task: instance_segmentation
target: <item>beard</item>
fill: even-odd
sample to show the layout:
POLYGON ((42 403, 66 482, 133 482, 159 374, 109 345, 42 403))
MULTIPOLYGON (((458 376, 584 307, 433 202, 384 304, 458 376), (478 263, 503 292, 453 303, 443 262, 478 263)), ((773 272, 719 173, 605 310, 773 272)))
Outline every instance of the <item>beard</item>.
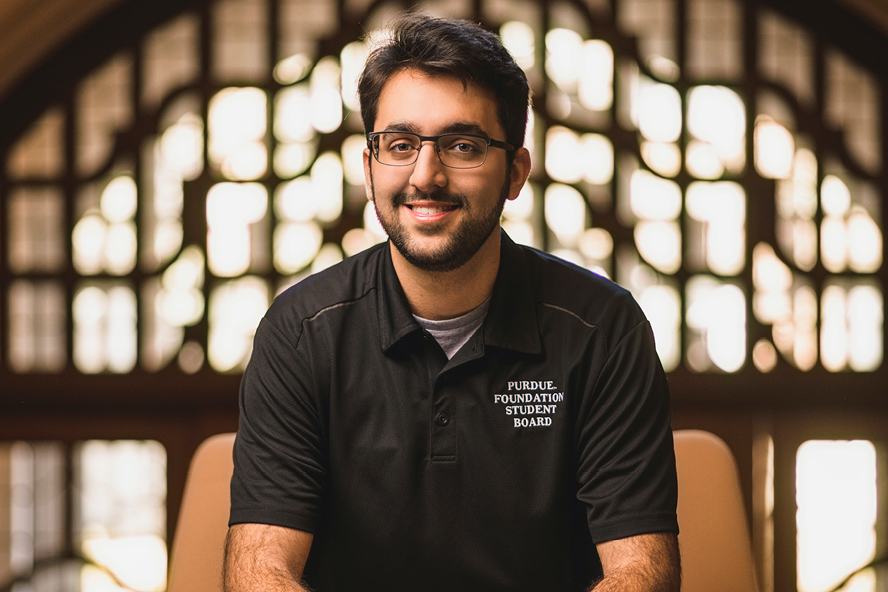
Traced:
MULTIPOLYGON (((370 190, 378 220, 394 246, 409 263, 426 272, 447 272, 455 270, 467 263, 480 249, 494 231, 498 228, 509 189, 508 177, 504 183, 498 201, 487 211, 478 211, 478 205, 471 202, 465 194, 439 191, 426 194, 399 192, 391 198, 391 213, 381 213, 374 191, 371 172, 371 185, 370 190), (463 213, 462 219, 455 230, 447 237, 443 245, 433 250, 420 250, 410 232, 400 221, 398 211, 401 205, 421 199, 427 199, 442 203, 456 205, 463 213)), ((414 232, 430 235, 440 232, 438 225, 430 225, 414 232)))

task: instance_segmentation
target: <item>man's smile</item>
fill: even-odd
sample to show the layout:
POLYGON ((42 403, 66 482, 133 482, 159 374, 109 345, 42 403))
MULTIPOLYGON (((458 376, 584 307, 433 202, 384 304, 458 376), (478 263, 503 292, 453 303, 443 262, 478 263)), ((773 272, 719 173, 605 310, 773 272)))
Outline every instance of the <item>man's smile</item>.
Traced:
POLYGON ((415 213, 423 215, 439 214, 447 211, 451 211, 457 208, 457 205, 432 206, 426 206, 408 203, 404 205, 415 213))

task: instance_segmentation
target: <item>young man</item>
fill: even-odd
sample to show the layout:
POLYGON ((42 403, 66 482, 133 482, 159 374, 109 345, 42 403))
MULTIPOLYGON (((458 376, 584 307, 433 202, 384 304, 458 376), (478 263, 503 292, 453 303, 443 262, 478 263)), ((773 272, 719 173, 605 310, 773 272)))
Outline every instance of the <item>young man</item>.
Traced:
POLYGON ((530 156, 523 146, 529 96, 525 76, 493 35, 473 25, 412 14, 395 24, 392 37, 371 54, 359 85, 362 113, 369 137, 364 162, 368 192, 390 240, 302 282, 276 300, 257 331, 253 356, 243 381, 224 584, 228 592, 301 590, 334 591, 575 591, 676 592, 679 588, 675 474, 668 391, 647 321, 626 291, 584 270, 513 242, 498 227, 505 200, 516 198, 530 171, 530 156))

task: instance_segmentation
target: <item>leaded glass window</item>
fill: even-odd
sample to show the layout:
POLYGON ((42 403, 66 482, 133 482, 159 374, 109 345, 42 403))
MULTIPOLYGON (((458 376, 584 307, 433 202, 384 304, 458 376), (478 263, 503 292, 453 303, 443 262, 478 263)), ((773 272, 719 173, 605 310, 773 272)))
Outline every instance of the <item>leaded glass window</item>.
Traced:
MULTIPOLYGON (((707 373, 768 372, 785 363, 804 373, 819 365, 829 371, 871 372, 883 367, 882 271, 880 89, 877 79, 835 47, 821 47, 807 31, 772 9, 761 7, 750 22, 739 0, 622 0, 609 7, 570 2, 516 4, 509 12, 494 2, 481 2, 482 14, 527 71, 535 96, 528 141, 535 163, 529 184, 505 212, 503 224, 516 240, 543 248, 614 279, 633 291, 652 321, 665 368, 707 373), (824 79, 822 98, 814 89, 818 75, 824 79)), ((181 372, 240 372, 249 358, 252 331, 275 292, 384 238, 366 201, 360 164, 363 139, 354 86, 368 45, 346 21, 366 22, 371 36, 399 8, 389 3, 368 10, 347 3, 340 15, 334 2, 306 4, 298 0, 218 0, 203 13, 187 12, 148 32, 87 76, 61 106, 51 106, 7 152, 2 189, 8 230, 4 243, 11 280, 5 286, 5 366, 10 372, 151 373, 173 366, 181 372)), ((469 6, 448 2, 428 5, 439 13, 470 17, 469 6)))

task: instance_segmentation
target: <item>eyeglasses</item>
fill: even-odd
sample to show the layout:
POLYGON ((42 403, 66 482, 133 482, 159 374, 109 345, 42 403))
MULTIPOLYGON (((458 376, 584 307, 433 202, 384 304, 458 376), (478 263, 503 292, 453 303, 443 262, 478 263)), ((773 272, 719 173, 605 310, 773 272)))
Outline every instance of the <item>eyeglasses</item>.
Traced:
POLYGON ((476 168, 485 163, 489 145, 512 152, 516 148, 507 143, 476 135, 468 134, 451 133, 434 136, 425 136, 408 132, 382 131, 367 134, 368 146, 375 159, 382 164, 393 166, 407 166, 415 163, 424 142, 434 142, 437 154, 442 164, 448 167, 460 169, 476 168))

